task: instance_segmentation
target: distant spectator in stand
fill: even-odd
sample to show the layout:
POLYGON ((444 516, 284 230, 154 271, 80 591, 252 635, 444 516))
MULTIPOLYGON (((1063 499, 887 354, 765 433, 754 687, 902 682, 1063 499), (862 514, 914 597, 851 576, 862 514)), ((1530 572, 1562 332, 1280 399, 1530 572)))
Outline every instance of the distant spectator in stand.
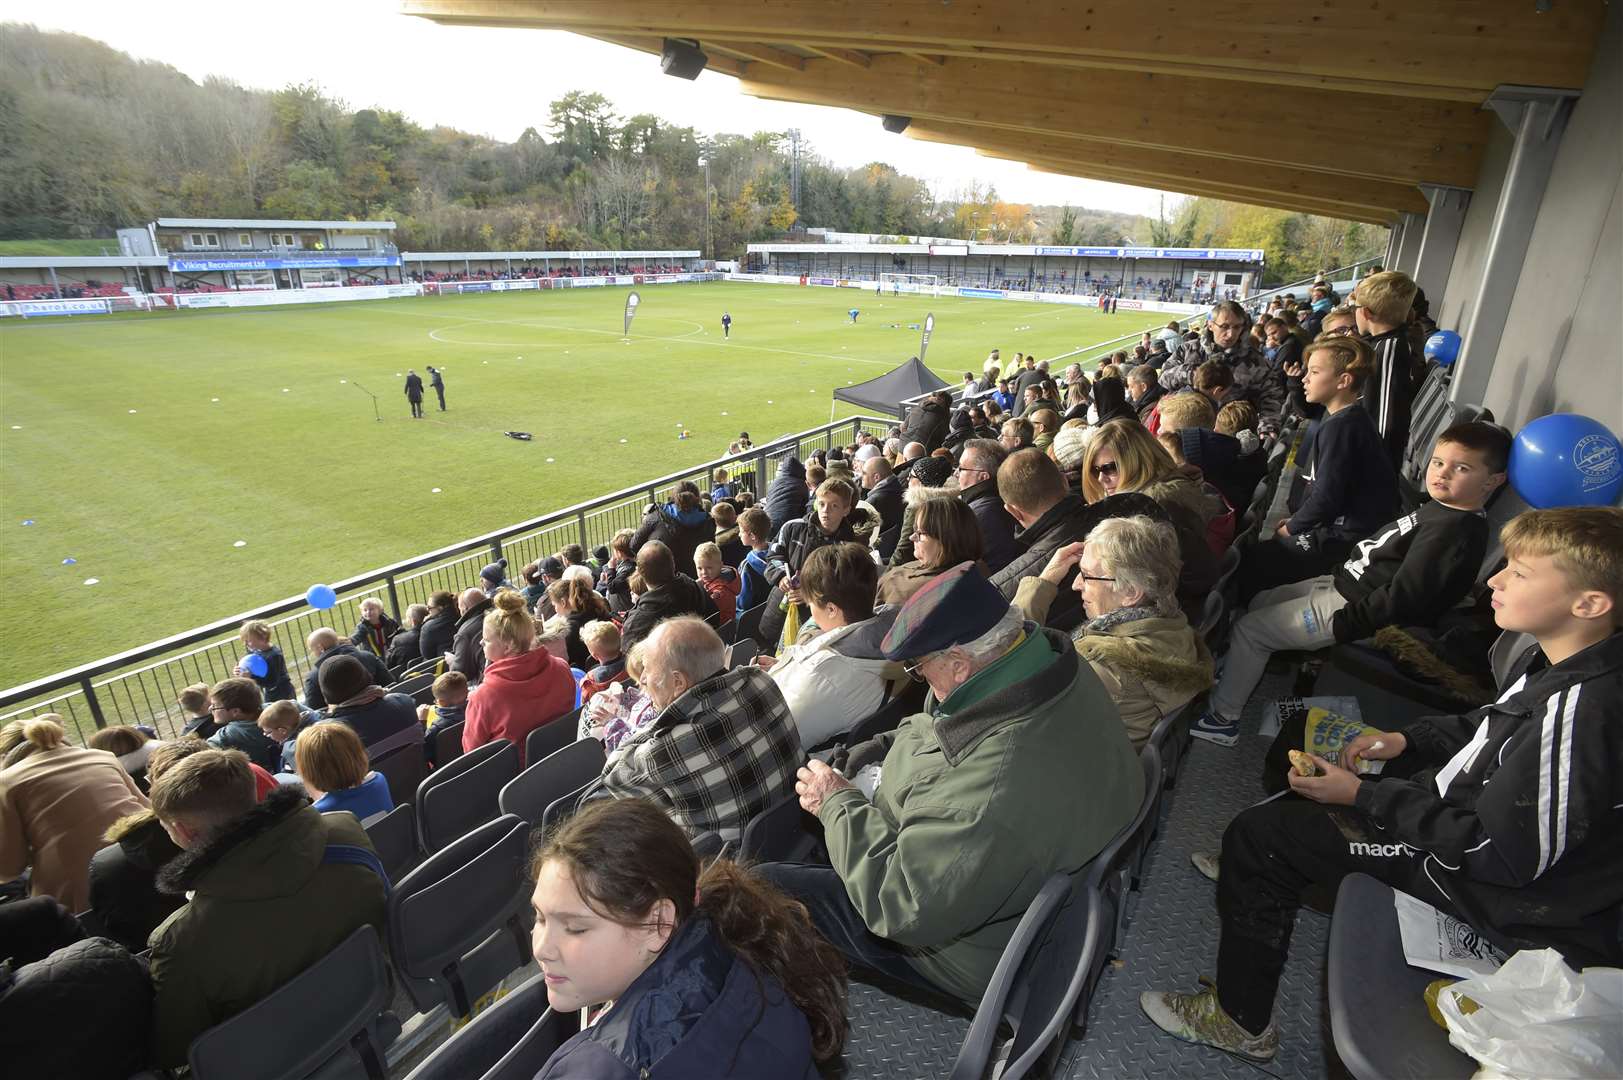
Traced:
POLYGON ((441 730, 464 721, 469 691, 468 681, 461 672, 445 672, 436 679, 432 687, 433 705, 418 706, 418 716, 425 729, 424 742, 426 760, 431 767, 437 764, 438 737, 441 730))
POLYGON ((371 674, 353 657, 341 657, 324 666, 322 676, 323 689, 329 703, 325 712, 329 721, 346 723, 356 731, 372 756, 376 758, 405 745, 420 744, 423 738, 423 727, 418 723, 413 699, 405 694, 388 692, 376 684, 371 674))
POLYGON ((1410 276, 1398 271, 1387 271, 1362 278, 1354 290, 1355 316, 1359 330, 1373 350, 1373 370, 1365 384, 1361 400, 1380 431, 1395 472, 1400 464, 1408 443, 1413 397, 1425 377, 1426 361, 1411 350, 1407 328, 1417 288, 1410 276))
POLYGON ((280 747, 280 755, 277 766, 270 772, 290 775, 295 772, 294 754, 297 735, 311 725, 321 722, 324 718, 321 714, 309 711, 291 700, 268 703, 259 714, 257 725, 266 738, 280 747))
POLYGON ((691 578, 677 570, 670 550, 661 541, 649 541, 637 554, 637 570, 647 590, 640 596, 622 625, 622 637, 628 650, 643 640, 660 621, 678 615, 691 614, 703 619, 716 611, 715 605, 706 591, 691 578))
POLYGON ((46 714, 12 721, 0 730, 0 880, 12 881, 31 867, 28 896, 50 896, 74 913, 89 907, 88 869, 92 857, 102 845, 103 834, 118 819, 145 809, 148 801, 111 752, 79 748, 67 742, 59 714, 46 714))
POLYGON ((915 557, 913 561, 888 570, 878 582, 878 601, 883 604, 900 606, 932 578, 964 562, 977 563, 984 570, 984 542, 975 513, 951 492, 929 493, 919 501, 914 514, 912 540, 915 557))
POLYGON ((582 570, 566 574, 564 578, 549 587, 548 595, 558 615, 563 617, 566 623, 565 644, 568 661, 571 667, 584 669, 590 666, 591 658, 580 632, 587 622, 611 617, 608 602, 591 588, 589 571, 582 570))
POLYGON ((468 675, 470 684, 476 684, 482 677, 486 661, 483 651, 481 637, 484 617, 492 609, 492 599, 481 589, 469 588, 458 597, 459 616, 453 641, 450 668, 468 675))
POLYGON ((700 544, 694 556, 696 579, 710 597, 718 612, 718 626, 725 626, 735 620, 737 609, 737 601, 741 590, 742 580, 736 571, 724 564, 719 547, 713 543, 700 544))
POLYGON ((1030 421, 1016 416, 1003 423, 998 441, 1009 454, 1032 446, 1035 433, 1030 421))
MULTIPOLYGON (((904 488, 889 465, 881 458, 871 458, 863 466, 864 499, 879 513, 878 533, 882 535, 900 526, 903 513, 904 488)), ((881 559, 887 558, 890 551, 880 551, 881 559)))
POLYGON ((716 525, 715 542, 721 552, 724 564, 736 570, 739 568, 748 550, 747 546, 739 537, 737 510, 730 502, 718 502, 712 507, 711 515, 716 525))
POLYGON ((272 642, 273 630, 269 623, 262 620, 249 620, 239 628, 239 639, 250 654, 258 655, 265 660, 266 672, 262 677, 254 674, 239 663, 235 674, 252 678, 259 687, 267 702, 295 698, 296 692, 281 649, 272 642))
POLYGON ((1011 412, 1015 406, 1015 399, 1011 389, 1011 384, 1009 378, 998 378, 995 391, 992 399, 1003 413, 1011 412))
POLYGON ((458 614, 455 594, 441 589, 431 594, 428 603, 428 614, 419 632, 419 650, 424 660, 439 660, 452 649, 458 614))
POLYGON ((763 508, 770 520, 770 540, 786 522, 800 518, 805 514, 810 495, 805 486, 806 470, 799 458, 792 455, 781 462, 776 475, 767 491, 763 508))
POLYGON ((209 696, 210 686, 206 683, 196 683, 183 688, 177 697, 177 702, 185 716, 182 732, 182 736, 193 735, 205 740, 214 734, 218 727, 209 708, 209 696))
POLYGON ((389 685, 393 681, 392 676, 379 657, 367 651, 358 649, 350 642, 341 640, 333 628, 321 627, 311 632, 306 641, 311 663, 304 685, 304 702, 309 708, 317 710, 324 708, 328 703, 320 686, 319 673, 328 662, 342 656, 354 657, 371 674, 373 681, 380 685, 389 685))
POLYGON ((635 532, 626 528, 617 532, 611 541, 609 560, 600 573, 598 589, 609 602, 611 610, 617 613, 628 610, 632 603, 628 582, 631 575, 635 570, 635 558, 631 545, 635 532))
POLYGON ((949 415, 952 405, 951 396, 943 390, 929 395, 910 410, 903 427, 903 440, 909 442, 915 441, 924 445, 927 452, 941 445, 949 430, 949 415))
POLYGON ((1034 434, 1032 445, 1037 449, 1045 451, 1050 447, 1060 425, 1059 415, 1053 408, 1042 408, 1031 414, 1031 418, 1034 434))
POLYGON ((1165 393, 1160 386, 1156 369, 1147 363, 1131 369, 1127 379, 1128 403, 1132 406, 1141 422, 1148 425, 1156 405, 1165 393))
POLYGON ((429 614, 429 606, 422 604, 410 605, 405 614, 405 626, 391 640, 383 661, 393 673, 401 673, 423 659, 420 649, 421 629, 429 614))
POLYGON ((488 596, 492 596, 501 589, 512 589, 514 588, 506 573, 509 562, 504 558, 499 558, 494 562, 485 566, 481 571, 479 588, 488 596))
POLYGON ((386 656, 390 642, 400 629, 399 623, 385 613, 383 603, 377 598, 369 597, 359 602, 360 618, 350 639, 351 643, 381 658, 386 656))
POLYGON ((394 808, 386 776, 371 770, 367 750, 354 730, 341 722, 314 725, 298 736, 296 743, 296 772, 313 801, 314 809, 323 813, 346 811, 352 813, 360 823, 394 808))
POLYGON ((210 707, 220 728, 207 741, 216 748, 242 750, 256 766, 273 773, 280 767, 281 746, 265 736, 258 726, 258 719, 264 704, 257 685, 250 679, 234 677, 222 681, 212 688, 210 707))
POLYGON ((662 621, 648 637, 642 651, 644 666, 640 682, 659 715, 637 734, 626 740, 608 763, 597 787, 588 789, 587 798, 599 793, 619 798, 644 797, 661 808, 692 837, 710 831, 735 842, 751 819, 792 791, 795 768, 804 757, 795 722, 782 693, 767 673, 752 664, 726 671, 725 648, 717 632, 700 618, 684 616, 662 621))
POLYGON ((152 933, 151 975, 156 997, 152 1026, 154 1063, 167 1069, 185 1065, 189 1046, 198 1035, 255 1003, 328 954, 361 925, 383 926, 387 883, 368 836, 353 817, 317 813, 297 786, 280 789, 256 805, 254 782, 246 757, 234 751, 196 753, 165 771, 154 786, 152 808, 170 836, 184 851, 159 872, 160 889, 191 898, 152 933), (350 850, 357 858, 328 861, 327 854, 335 845, 350 850))
POLYGON ((129 725, 113 725, 94 732, 85 742, 89 749, 102 750, 112 753, 144 794, 149 790, 147 771, 151 754, 165 744, 143 729, 129 725))
POLYGON ((1230 402, 1219 409, 1214 422, 1214 430, 1221 434, 1233 436, 1240 442, 1242 454, 1253 454, 1261 447, 1256 431, 1256 415, 1254 407, 1248 402, 1230 402))
POLYGON ((669 501, 661 506, 649 506, 642 525, 632 540, 632 550, 638 553, 646 542, 657 539, 666 545, 679 566, 691 565, 694 552, 699 544, 713 541, 716 527, 715 522, 703 508, 698 490, 690 481, 678 483, 669 501))
POLYGON ((1119 378, 1101 375, 1093 384, 1093 424, 1097 427, 1116 419, 1138 421, 1138 413, 1128 401, 1126 383, 1119 378))
POLYGON ((973 439, 965 444, 960 454, 956 475, 959 497, 975 514, 985 546, 984 560, 989 572, 995 573, 1015 557, 1018 551, 1014 541, 1015 523, 1004 508, 997 486, 997 470, 1008 454, 999 443, 989 439, 973 439))
POLYGON ((517 747, 521 768, 525 763, 525 741, 530 731, 556 721, 574 709, 576 687, 567 662, 545 649, 535 648, 536 624, 518 596, 498 595, 482 623, 483 647, 487 662, 485 677, 468 698, 463 739, 464 752, 498 739, 507 739, 517 747))
POLYGON ((589 622, 582 627, 581 635, 588 648, 592 661, 581 684, 581 696, 583 701, 612 684, 625 682, 629 678, 625 654, 622 650, 620 630, 610 619, 589 622))
POLYGON ((904 499, 904 512, 898 542, 887 564, 893 568, 914 561, 916 557, 913 542, 914 522, 919 502, 930 493, 946 487, 954 475, 950 458, 933 457, 919 460, 909 474, 904 499))
POLYGON ((1160 374, 1161 385, 1169 392, 1192 384, 1195 370, 1207 360, 1221 360, 1231 368, 1234 394, 1251 402, 1258 409, 1260 429, 1268 435, 1276 432, 1284 401, 1284 388, 1275 378, 1275 372, 1247 331, 1251 320, 1242 305, 1233 300, 1224 300, 1215 305, 1208 325, 1212 336, 1212 346, 1204 348, 1197 342, 1185 343, 1174 360, 1160 374))
POLYGON ((729 471, 724 467, 718 467, 713 471, 712 480, 712 489, 709 496, 714 503, 733 498, 737 494, 738 486, 732 482, 729 471))
MULTIPOLYGON (((1210 399, 1203 394, 1184 391, 1167 397, 1162 401, 1160 421, 1163 435, 1175 435, 1179 460, 1193 466, 1197 476, 1217 488, 1230 507, 1244 507, 1249 504, 1253 490, 1266 469, 1266 463, 1260 454, 1244 455, 1238 439, 1214 431, 1216 414, 1210 399)), ((1234 402, 1234 406, 1250 409, 1249 402, 1234 402)))
POLYGON ((765 577, 767 555, 770 545, 771 521, 765 511, 756 506, 745 511, 739 518, 739 540, 748 548, 738 567, 741 579, 741 590, 736 607, 739 612, 748 611, 765 601, 772 587, 765 577))
MULTIPOLYGON (((806 557, 817 548, 831 543, 853 541, 856 537, 854 526, 859 517, 866 519, 866 513, 855 507, 855 492, 850 484, 842 480, 831 479, 824 482, 817 491, 812 511, 799 521, 787 523, 780 531, 768 555, 765 576, 774 587, 773 596, 795 604, 803 604, 798 588, 798 575, 806 557)), ((760 632, 764 641, 776 642, 785 622, 783 604, 776 607, 769 606, 763 616, 760 632)))

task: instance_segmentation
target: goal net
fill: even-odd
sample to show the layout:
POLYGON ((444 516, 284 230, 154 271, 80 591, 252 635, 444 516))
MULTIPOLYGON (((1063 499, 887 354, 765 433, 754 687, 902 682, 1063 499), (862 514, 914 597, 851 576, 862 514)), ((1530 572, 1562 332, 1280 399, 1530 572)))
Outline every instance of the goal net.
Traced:
POLYGON ((919 293, 931 295, 940 295, 941 285, 939 275, 932 274, 880 273, 881 293, 919 293))

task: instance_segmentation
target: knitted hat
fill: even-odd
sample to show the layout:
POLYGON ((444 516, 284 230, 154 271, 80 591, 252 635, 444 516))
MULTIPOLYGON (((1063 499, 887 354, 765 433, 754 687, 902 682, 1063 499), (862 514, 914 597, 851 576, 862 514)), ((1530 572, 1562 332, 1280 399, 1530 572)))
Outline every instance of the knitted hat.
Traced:
POLYGON ((318 682, 322 695, 329 705, 336 705, 349 700, 375 682, 366 666, 355 656, 340 653, 320 665, 318 682))
POLYGON ((954 471, 952 463, 948 458, 931 456, 919 459, 912 463, 911 476, 918 478, 922 486, 936 488, 944 486, 954 471))
POLYGON ((1080 468, 1094 430, 1083 423, 1067 423, 1055 434, 1051 447, 1051 455, 1063 470, 1080 468))
POLYGON ((507 560, 503 558, 483 568, 480 575, 482 579, 493 585, 500 584, 506 577, 505 571, 507 566, 507 560))
POLYGON ((977 639, 991 630, 1010 609, 1009 601, 982 575, 973 562, 964 562, 932 578, 902 606, 880 646, 885 659, 897 661, 920 657, 977 639))

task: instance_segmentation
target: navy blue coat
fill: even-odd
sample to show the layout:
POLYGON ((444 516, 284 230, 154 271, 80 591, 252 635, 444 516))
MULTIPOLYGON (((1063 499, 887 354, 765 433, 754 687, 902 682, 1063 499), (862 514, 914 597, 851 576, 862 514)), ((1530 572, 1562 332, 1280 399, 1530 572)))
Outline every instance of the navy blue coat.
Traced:
POLYGON ((722 1080, 726 1078, 816 1080, 808 1021, 775 980, 758 972, 724 946, 707 917, 698 914, 680 926, 659 958, 642 974, 599 1022, 568 1040, 552 1056, 535 1080, 722 1080))

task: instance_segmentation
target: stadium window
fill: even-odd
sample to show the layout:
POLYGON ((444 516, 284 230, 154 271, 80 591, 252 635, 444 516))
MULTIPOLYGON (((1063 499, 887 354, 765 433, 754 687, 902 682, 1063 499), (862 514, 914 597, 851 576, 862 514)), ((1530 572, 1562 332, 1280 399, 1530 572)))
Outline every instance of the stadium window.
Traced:
POLYGON ((252 243, 251 234, 247 233, 238 233, 238 243, 240 248, 252 248, 252 243))
POLYGON ((188 245, 192 247, 203 247, 203 242, 202 235, 197 233, 188 234, 188 245))
POLYGON ((212 248, 216 248, 220 246, 217 234, 205 234, 205 246, 212 248))

